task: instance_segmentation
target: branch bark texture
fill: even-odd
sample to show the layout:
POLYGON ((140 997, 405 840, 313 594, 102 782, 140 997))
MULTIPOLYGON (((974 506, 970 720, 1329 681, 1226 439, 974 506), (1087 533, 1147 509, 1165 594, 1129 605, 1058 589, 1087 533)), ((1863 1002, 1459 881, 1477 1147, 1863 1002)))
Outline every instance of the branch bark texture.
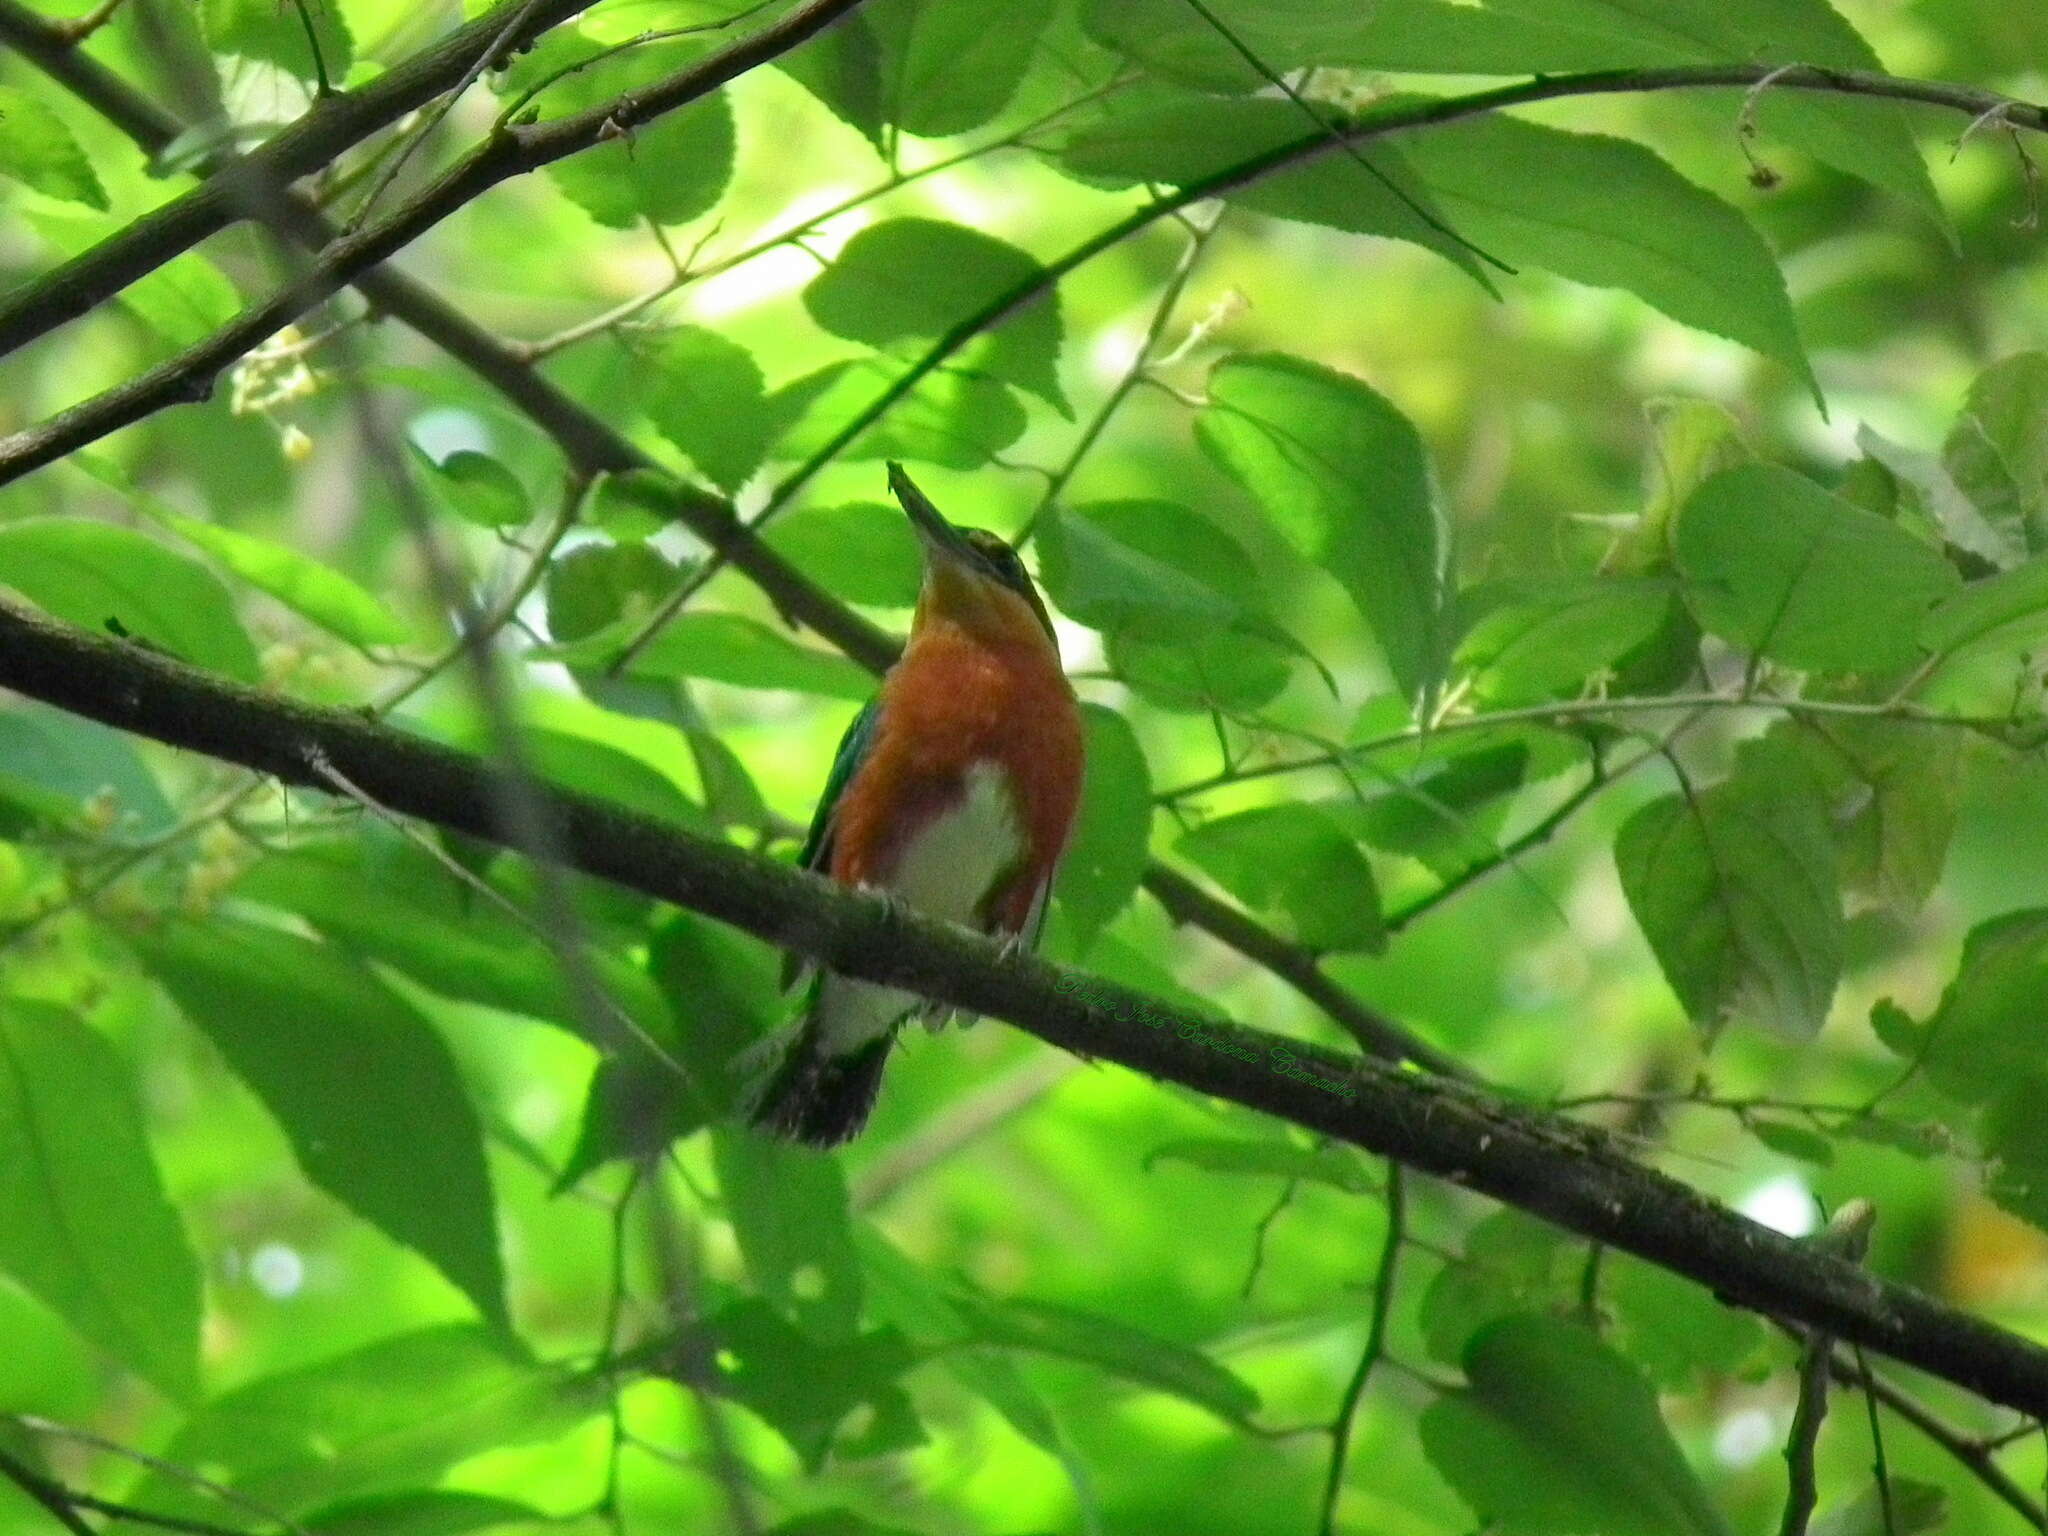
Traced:
MULTIPOLYGON (((1629 1157, 1599 1130, 1513 1104, 1474 1087, 1217 1020, 1023 954, 1005 956, 990 941, 593 797, 548 788, 540 797, 563 859, 574 868, 714 917, 857 977, 898 985, 1016 1024, 1052 1044, 1265 1112, 1469 1187, 1700 1282, 1729 1302, 1863 1345, 2030 1415, 2048 1415, 2048 1349, 1749 1220, 1629 1157)), ((341 711, 307 706, 217 678, 126 642, 95 636, 10 607, 0 607, 0 685, 110 725, 324 791, 337 772, 387 807, 474 836, 507 843, 496 809, 509 801, 503 773, 488 762, 341 711)))

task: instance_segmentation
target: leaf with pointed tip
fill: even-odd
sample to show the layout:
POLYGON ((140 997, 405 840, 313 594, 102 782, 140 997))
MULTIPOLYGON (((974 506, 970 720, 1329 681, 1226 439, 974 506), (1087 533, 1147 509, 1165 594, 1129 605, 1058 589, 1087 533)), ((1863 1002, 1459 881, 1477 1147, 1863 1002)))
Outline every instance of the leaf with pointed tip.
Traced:
POLYGON ((1819 398, 1819 387, 1800 337, 1783 277, 1768 246, 1741 212, 1685 178, 1647 147, 1611 136, 1571 132, 1499 114, 1446 124, 1403 142, 1411 167, 1459 234, 1511 265, 1542 268, 1575 282, 1629 292, 1683 324, 1734 340, 1785 366, 1819 398))
POLYGON ((1433 688, 1444 666, 1444 544, 1421 439, 1404 415, 1361 380, 1301 359, 1275 354, 1243 354, 1220 361, 1210 375, 1208 405, 1196 421, 1197 438, 1205 452, 1260 503, 1276 526, 1302 555, 1321 564, 1343 585, 1374 634, 1401 689, 1411 699, 1433 688))
POLYGON ((1734 1016, 1807 1039, 1823 1024, 1844 962, 1844 928, 1834 851, 1818 783, 1793 773, 1755 771, 1699 792, 1673 794, 1645 805, 1623 825, 1615 840, 1615 857, 1625 895, 1669 984, 1696 1024, 1711 1032, 1734 1016))
POLYGON ((280 930, 216 916, 203 923, 177 920, 131 940, 149 968, 191 1021, 203 1030, 276 1118, 308 1179, 391 1237, 428 1259, 494 1323, 507 1322, 496 1219, 479 1123, 447 1046, 421 1015, 366 968, 332 948, 280 930))
MULTIPOLYGON (((256 1379, 215 1398, 186 1421, 163 1454, 171 1468, 204 1467, 212 1478, 259 1505, 289 1515, 418 1488, 457 1462, 484 1451, 554 1439, 602 1407, 605 1384, 593 1377, 540 1365, 504 1336, 473 1324, 445 1324, 383 1338, 356 1349, 256 1379)), ((167 1469, 145 1476, 134 1495, 137 1503, 159 1513, 202 1519, 220 1517, 219 1497, 167 1469)))
POLYGON ((1086 736, 1086 777, 1081 807, 1056 879, 1055 890, 1067 919, 1078 935, 1081 953, 1134 896, 1147 859, 1152 808, 1149 769, 1134 732, 1121 716, 1099 705, 1082 705, 1086 736))
POLYGON ((218 579, 198 563, 129 528, 69 518, 29 517, 0 526, 0 586, 10 586, 58 618, 101 635, 111 628, 190 662, 243 682, 255 682, 259 671, 255 648, 234 614, 232 598, 218 579))
POLYGON ((1521 1313, 1485 1325, 1469 1341, 1462 1357, 1469 1388, 1440 1397, 1423 1412, 1419 1428, 1430 1461, 1482 1521, 1531 1536, 1726 1536, 1729 1530, 1676 1445, 1658 1410, 1655 1394, 1636 1368, 1578 1323, 1521 1313))
POLYGON ((40 100, 16 87, 0 85, 0 178, 12 179, 47 196, 105 211, 109 206, 107 196, 88 157, 59 116, 40 100))
POLYGON ((896 218, 863 228, 804 291, 805 308, 817 323, 830 333, 886 351, 908 342, 933 342, 1008 294, 1027 294, 1023 307, 995 325, 966 356, 968 366, 979 367, 1039 396, 1064 414, 1070 414, 1056 374, 1063 327, 1056 290, 1036 291, 1043 271, 1031 256, 1009 243, 959 224, 923 218, 896 218))
POLYGON ((200 1294, 199 1268, 176 1213, 167 1198, 144 1134, 142 1109, 124 1064, 104 1038, 58 1007, 21 998, 0 999, 0 1184, 0 1268, 86 1338, 175 1399, 197 1395, 200 1294))
POLYGON ((1723 471, 1704 482, 1689 499, 1678 522, 1677 555, 1690 605, 1704 628, 1732 643, 1801 669, 1880 677, 1913 664, 1921 656, 1917 635, 1935 606, 1961 589, 1961 578, 1940 554, 1887 520, 1834 496, 1787 468, 1754 464, 1723 471))

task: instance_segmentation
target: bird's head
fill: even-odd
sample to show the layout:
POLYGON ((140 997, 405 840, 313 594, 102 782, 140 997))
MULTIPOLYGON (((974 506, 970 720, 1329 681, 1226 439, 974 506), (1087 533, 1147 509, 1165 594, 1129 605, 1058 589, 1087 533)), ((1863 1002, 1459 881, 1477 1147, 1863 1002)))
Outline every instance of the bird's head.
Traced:
POLYGON ((1048 645, 1057 656, 1057 643, 1049 616, 1015 549, 989 529, 957 527, 941 514, 896 461, 888 464, 889 486, 913 524, 923 550, 925 573, 915 623, 920 629, 933 618, 948 621, 987 641, 1048 645))

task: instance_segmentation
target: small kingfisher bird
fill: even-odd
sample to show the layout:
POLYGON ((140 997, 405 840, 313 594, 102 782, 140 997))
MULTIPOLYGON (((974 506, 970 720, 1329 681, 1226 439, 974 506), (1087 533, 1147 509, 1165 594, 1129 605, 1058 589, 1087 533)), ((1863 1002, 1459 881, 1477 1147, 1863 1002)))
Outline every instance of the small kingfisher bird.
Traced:
MULTIPOLYGON (((1080 798, 1084 764, 1082 720, 1048 613, 1014 549, 988 529, 956 527, 892 461, 888 481, 923 546, 924 576, 907 647, 841 741, 801 854, 801 866, 853 887, 884 892, 914 909, 1003 938, 1007 946, 1035 946, 1080 798)), ((873 1106, 896 1030, 913 1010, 936 1030, 950 1011, 905 991, 825 972, 814 979, 803 1016, 776 1040, 780 1055, 748 1115, 756 1126, 816 1147, 836 1146, 858 1133, 873 1106)))

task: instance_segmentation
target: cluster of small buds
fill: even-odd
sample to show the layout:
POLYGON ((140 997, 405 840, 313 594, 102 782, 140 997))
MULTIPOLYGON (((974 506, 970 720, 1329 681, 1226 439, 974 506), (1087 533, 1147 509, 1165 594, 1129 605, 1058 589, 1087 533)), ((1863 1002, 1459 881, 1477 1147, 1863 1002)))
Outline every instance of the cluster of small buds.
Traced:
POLYGON ((306 361, 306 355, 317 339, 310 340, 295 326, 286 326, 250 353, 230 372, 230 411, 236 415, 267 413, 279 407, 312 396, 319 388, 319 378, 306 361))

